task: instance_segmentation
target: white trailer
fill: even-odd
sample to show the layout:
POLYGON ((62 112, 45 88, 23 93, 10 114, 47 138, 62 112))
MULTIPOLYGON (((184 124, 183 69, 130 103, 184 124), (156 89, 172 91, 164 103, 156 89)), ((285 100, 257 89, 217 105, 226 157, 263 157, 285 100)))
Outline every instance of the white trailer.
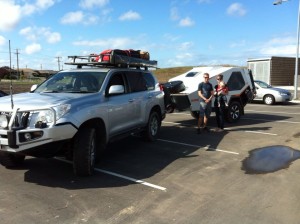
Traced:
MULTIPOLYGON (((226 119, 230 122, 234 122, 239 120, 240 116, 244 114, 244 108, 246 104, 252 100, 255 94, 255 89, 252 75, 251 71, 245 68, 237 67, 223 67, 219 66, 217 67, 196 67, 185 73, 175 77, 169 80, 169 82, 182 81, 185 87, 183 91, 176 93, 171 93, 171 99, 174 104, 176 109, 183 110, 190 109, 191 113, 193 117, 197 118, 199 113, 199 104, 198 87, 199 83, 203 81, 203 74, 207 72, 210 76, 210 83, 212 83, 213 87, 217 84, 216 76, 222 73, 224 82, 226 83, 229 89, 229 92, 227 96, 228 102, 228 107, 226 110, 226 119)), ((211 104, 214 112, 214 98, 211 104)))

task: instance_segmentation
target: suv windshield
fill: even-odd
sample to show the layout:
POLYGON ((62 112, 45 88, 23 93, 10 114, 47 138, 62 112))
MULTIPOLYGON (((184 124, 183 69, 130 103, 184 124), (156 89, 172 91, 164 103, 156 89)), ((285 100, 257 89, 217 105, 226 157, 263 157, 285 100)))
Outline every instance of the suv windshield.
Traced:
POLYGON ((90 71, 86 72, 62 72, 58 73, 51 77, 39 86, 34 92, 38 93, 43 92, 62 93, 91 93, 99 91, 106 76, 108 72, 93 72, 90 71))

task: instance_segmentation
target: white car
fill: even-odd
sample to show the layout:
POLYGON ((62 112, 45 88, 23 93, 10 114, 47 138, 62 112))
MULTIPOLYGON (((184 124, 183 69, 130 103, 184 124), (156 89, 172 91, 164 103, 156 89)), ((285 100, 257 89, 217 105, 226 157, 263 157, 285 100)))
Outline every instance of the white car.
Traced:
POLYGON ((292 96, 290 92, 289 91, 285 89, 272 87, 272 86, 262 81, 258 80, 254 80, 255 85, 256 89, 256 97, 252 100, 257 101, 263 101, 265 104, 270 105, 280 102, 287 102, 292 100, 292 96))

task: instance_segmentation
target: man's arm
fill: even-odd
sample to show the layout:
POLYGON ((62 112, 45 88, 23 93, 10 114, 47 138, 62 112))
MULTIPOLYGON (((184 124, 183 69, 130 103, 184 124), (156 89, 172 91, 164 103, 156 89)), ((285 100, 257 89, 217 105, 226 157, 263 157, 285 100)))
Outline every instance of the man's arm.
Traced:
POLYGON ((201 90, 198 90, 198 93, 199 97, 203 99, 204 101, 207 100, 202 94, 201 90))

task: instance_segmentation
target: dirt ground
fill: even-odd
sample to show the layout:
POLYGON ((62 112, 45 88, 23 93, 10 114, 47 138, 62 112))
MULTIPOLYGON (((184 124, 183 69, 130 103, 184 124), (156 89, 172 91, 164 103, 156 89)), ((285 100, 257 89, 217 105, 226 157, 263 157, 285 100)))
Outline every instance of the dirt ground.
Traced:
MULTIPOLYGON (((19 84, 13 83, 12 86, 12 90, 13 94, 25 92, 29 92, 31 87, 34 84, 19 84)), ((9 94, 10 92, 10 85, 11 87, 10 83, 6 82, 4 83, 0 82, 0 90, 1 90, 9 94)))

